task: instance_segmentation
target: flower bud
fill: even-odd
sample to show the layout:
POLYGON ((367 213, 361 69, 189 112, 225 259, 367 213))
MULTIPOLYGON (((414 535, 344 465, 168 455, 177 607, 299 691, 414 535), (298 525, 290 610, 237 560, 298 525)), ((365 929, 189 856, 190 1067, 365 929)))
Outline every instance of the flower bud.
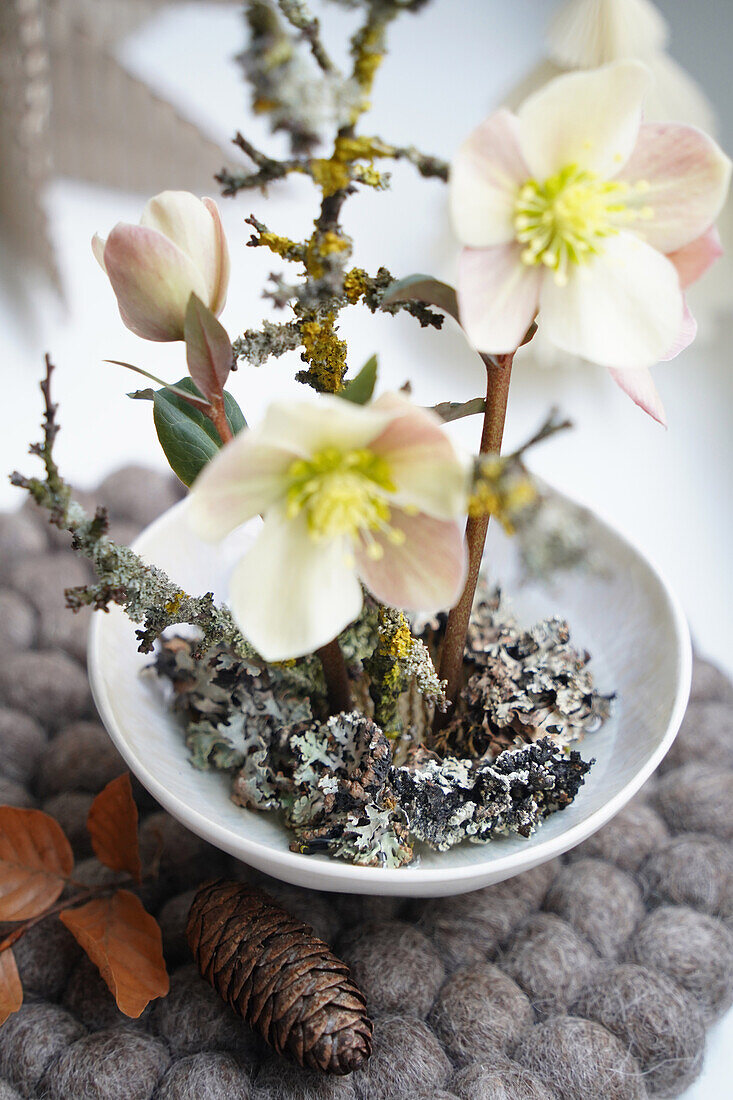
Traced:
POLYGON ((115 293, 123 322, 135 334, 149 340, 172 341, 183 339, 186 308, 192 292, 218 316, 225 304, 229 275, 229 255, 216 202, 208 198, 200 199, 188 192, 164 191, 146 204, 139 225, 118 223, 105 241, 97 234, 92 241, 93 252, 109 278, 115 293))

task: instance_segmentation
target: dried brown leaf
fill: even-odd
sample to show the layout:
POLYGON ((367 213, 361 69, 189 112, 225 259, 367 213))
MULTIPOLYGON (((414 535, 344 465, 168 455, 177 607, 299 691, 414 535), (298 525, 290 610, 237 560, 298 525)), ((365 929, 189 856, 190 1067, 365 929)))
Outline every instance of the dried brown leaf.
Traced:
POLYGON ((0 953, 0 1025, 4 1024, 8 1017, 19 1010, 23 1002, 23 989, 12 949, 8 948, 0 953))
POLYGON ((88 814, 87 825, 95 854, 102 863, 116 871, 127 872, 139 883, 141 876, 141 864, 138 841, 138 813, 133 797, 129 772, 110 781, 95 799, 88 814))
POLYGON ((121 1012, 132 1018, 139 1017, 149 1002, 168 993, 169 980, 162 951, 162 936, 157 922, 145 909, 137 896, 126 890, 119 890, 112 897, 95 899, 78 908, 62 910, 60 918, 95 965, 112 993, 121 1012))
POLYGON ((71 872, 74 863, 72 849, 60 825, 50 816, 40 811, 0 806, 0 920, 18 921, 32 918, 40 914, 59 897, 64 887, 65 879, 71 872))

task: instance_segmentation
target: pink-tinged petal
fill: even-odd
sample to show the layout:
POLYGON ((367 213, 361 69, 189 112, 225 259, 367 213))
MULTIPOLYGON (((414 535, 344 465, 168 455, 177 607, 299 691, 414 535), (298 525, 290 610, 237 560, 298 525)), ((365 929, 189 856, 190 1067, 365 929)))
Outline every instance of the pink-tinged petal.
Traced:
POLYGON ((198 296, 216 313, 213 302, 220 301, 222 307, 226 292, 226 283, 221 282, 229 261, 222 256, 223 235, 219 218, 214 218, 209 206, 193 194, 181 191, 166 191, 154 197, 146 205, 141 218, 141 225, 157 230, 175 244, 190 260, 199 273, 199 279, 202 289, 198 296))
POLYGON ((234 618, 245 636, 266 661, 289 660, 312 652, 329 642, 360 614, 363 601, 362 589, 355 572, 353 557, 345 540, 314 541, 308 533, 305 516, 288 519, 278 512, 268 517, 252 548, 235 568, 230 579, 229 602, 234 618))
POLYGON ((104 252, 106 241, 97 232, 93 236, 91 244, 93 254, 103 271, 106 273, 106 268, 104 258, 104 252))
POLYGON ((540 324, 549 341, 565 351, 608 367, 625 368, 653 365, 665 355, 679 334, 683 319, 683 299, 675 267, 667 258, 631 233, 623 231, 604 240, 603 251, 587 262, 570 268, 567 285, 559 285, 549 272, 543 283, 540 299, 540 324))
POLYGON ((394 498, 399 505, 408 505, 435 517, 447 519, 465 514, 467 493, 467 471, 438 417, 427 410, 415 406, 399 394, 390 393, 380 396, 372 407, 380 411, 388 410, 394 414, 388 425, 370 444, 370 450, 383 456, 389 464, 390 476, 396 487, 394 498))
POLYGON ((371 442, 387 425, 391 417, 388 412, 376 410, 369 406, 360 406, 331 395, 321 395, 316 402, 273 402, 268 408, 260 428, 263 439, 280 446, 286 444, 296 455, 307 456, 330 447, 344 452, 369 447, 371 442))
POLYGON ((636 206, 649 208, 651 216, 635 222, 634 227, 651 246, 665 253, 672 253, 693 241, 708 230, 722 209, 730 183, 731 163, 713 139, 694 127, 670 123, 648 123, 641 126, 634 151, 619 177, 638 189, 633 201, 636 206))
POLYGON ((451 166, 449 195, 452 220, 458 238, 465 245, 482 248, 508 242, 514 238, 514 208, 518 189, 531 175, 519 148, 517 118, 507 110, 501 109, 493 114, 473 132, 460 148, 451 166))
POLYGON ((465 580, 466 558, 462 524, 436 519, 423 514, 411 515, 394 509, 389 522, 391 526, 404 534, 404 543, 396 546, 388 536, 377 534, 374 541, 384 550, 381 559, 374 561, 363 544, 357 551, 358 572, 366 586, 381 603, 407 610, 431 613, 452 607, 458 600, 465 580))
POLYGON ((192 528, 201 538, 212 541, 219 540, 254 516, 265 513, 275 504, 284 498, 287 487, 287 473, 297 457, 285 447, 276 447, 263 442, 259 429, 244 429, 206 465, 197 478, 190 492, 188 514, 192 528))
POLYGON ((605 177, 615 174, 628 159, 636 143, 641 117, 642 101, 650 80, 648 69, 637 61, 616 62, 589 72, 574 72, 562 75, 528 98, 518 111, 520 144, 524 158, 535 176, 541 181, 572 164, 605 177))
POLYGON ((665 352, 660 361, 667 361, 673 359, 689 346, 694 340, 697 334, 697 323, 690 310, 685 300, 682 323, 679 331, 671 347, 665 352))
POLYGON ((209 306, 217 317, 223 309, 226 302, 228 286, 230 275, 230 259, 227 241, 224 232, 218 207, 215 201, 205 196, 202 201, 213 219, 218 260, 218 278, 216 284, 212 286, 209 306))
POLYGON ((156 230, 142 226, 119 224, 109 233, 104 252, 104 263, 126 325, 139 336, 154 341, 169 341, 182 339, 186 306, 192 291, 200 297, 206 295, 202 277, 189 258, 171 241, 156 230))
POLYGON ((660 424, 666 428, 667 424, 664 408, 660 397, 648 368, 629 368, 621 370, 610 368, 609 372, 616 383, 631 399, 638 406, 660 424))
POLYGON ((525 265, 521 258, 522 246, 516 242, 487 249, 464 249, 460 258, 457 288, 461 323, 469 339, 479 351, 495 354, 510 353, 519 346, 537 311, 543 270, 540 265, 525 265))
POLYGON ((724 253, 717 229, 713 227, 687 245, 667 255, 678 271, 681 286, 683 290, 699 279, 718 258, 724 253))

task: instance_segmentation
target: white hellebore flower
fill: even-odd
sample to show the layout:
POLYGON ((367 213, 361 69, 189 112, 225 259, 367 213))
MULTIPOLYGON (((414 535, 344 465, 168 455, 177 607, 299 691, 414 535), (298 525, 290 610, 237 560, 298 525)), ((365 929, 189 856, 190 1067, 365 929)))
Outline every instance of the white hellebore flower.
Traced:
POLYGON ((451 209, 456 232, 464 246, 457 283, 461 320, 470 340, 484 353, 509 353, 517 348, 535 315, 546 338, 559 349, 610 368, 616 382, 651 414, 661 420, 661 406, 647 367, 675 355, 694 339, 695 325, 684 304, 683 289, 706 270, 721 251, 712 225, 724 202, 730 177, 730 162, 711 138, 693 127, 671 124, 641 124, 641 104, 649 80, 647 68, 635 61, 621 61, 596 70, 562 75, 528 98, 515 114, 499 109, 475 130, 456 155, 451 174, 451 209))
POLYGON ((118 223, 105 241, 97 234, 91 242, 94 255, 108 276, 117 299, 122 321, 137 335, 153 341, 183 341, 186 309, 192 292, 218 317, 226 301, 230 267, 228 249, 216 203, 210 198, 200 199, 188 192, 166 191, 149 200, 144 209, 139 225, 118 223))
POLYGON ((331 641, 361 613, 363 583, 380 602, 407 610, 433 612, 453 606, 462 588, 466 568, 461 519, 466 511, 467 473, 437 417, 396 394, 385 394, 370 406, 361 407, 334 396, 322 396, 317 403, 287 402, 271 404, 260 426, 237 435, 200 474, 193 487, 190 503, 192 527, 204 538, 218 540, 260 513, 265 521, 251 549, 236 566, 230 581, 229 604, 241 630, 266 661, 277 661, 304 655, 331 641))

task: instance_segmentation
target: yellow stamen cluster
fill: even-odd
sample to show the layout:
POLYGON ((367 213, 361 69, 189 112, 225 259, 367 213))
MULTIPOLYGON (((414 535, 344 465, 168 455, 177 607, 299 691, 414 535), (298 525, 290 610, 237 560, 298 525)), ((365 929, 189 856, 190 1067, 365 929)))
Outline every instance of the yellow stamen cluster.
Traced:
POLYGON ((650 208, 631 204, 634 192, 642 194, 649 184, 643 181, 633 187, 625 181, 606 180, 573 164, 543 181, 529 180, 520 188, 514 209, 514 226, 517 240, 523 244, 522 259, 526 265, 543 264, 555 271, 555 281, 561 285, 567 282, 569 268, 573 265, 583 263, 602 251, 604 239, 617 233, 622 226, 638 218, 650 218, 653 213, 650 208))
POLYGON ((494 516, 509 535, 514 533, 516 516, 525 508, 536 500, 537 492, 530 478, 510 459, 491 457, 482 461, 469 499, 468 514, 473 517, 487 515, 494 516))
POLYGON ((378 561, 384 554, 383 546, 374 539, 374 532, 379 531, 392 543, 398 545, 404 542, 404 532, 390 527, 391 512, 387 497, 395 491, 389 464, 384 458, 367 449, 343 451, 330 447, 314 453, 310 458, 296 460, 288 470, 287 513, 291 519, 305 511, 309 533, 317 541, 345 536, 363 541, 370 557, 378 561))

